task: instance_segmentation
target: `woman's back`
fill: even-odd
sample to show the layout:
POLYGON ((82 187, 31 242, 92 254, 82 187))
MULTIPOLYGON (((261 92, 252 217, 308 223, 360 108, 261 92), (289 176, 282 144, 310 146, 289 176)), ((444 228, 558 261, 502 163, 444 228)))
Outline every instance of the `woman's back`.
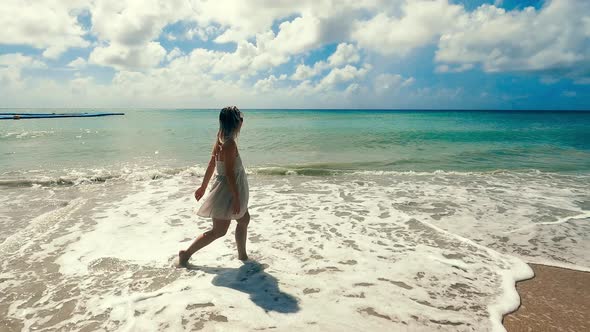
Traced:
MULTIPOLYGON (((235 159, 234 168, 235 173, 237 174, 238 172, 245 171, 242 162, 240 155, 238 154, 235 159)), ((225 169, 225 162, 222 160, 217 159, 216 162, 216 171, 218 175, 224 175, 226 174, 225 169)))

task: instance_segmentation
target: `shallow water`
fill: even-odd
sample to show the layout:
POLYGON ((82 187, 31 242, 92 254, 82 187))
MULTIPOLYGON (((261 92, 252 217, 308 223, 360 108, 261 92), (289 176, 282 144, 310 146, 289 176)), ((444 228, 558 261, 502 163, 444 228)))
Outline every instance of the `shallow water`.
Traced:
MULTIPOLYGON (((518 170, 534 169, 552 172, 590 172, 590 112, 509 112, 457 111, 365 111, 343 110, 244 110, 245 121, 240 143, 245 162, 256 167, 273 166, 291 170, 357 170, 436 171, 490 171, 499 169, 518 170)), ((42 171, 85 168, 131 168, 139 166, 166 167, 183 167, 207 161, 216 132, 218 110, 125 110, 126 115, 100 118, 77 118, 7 121, 0 121, 0 170, 20 172, 35 169, 42 171)), ((65 110, 44 110, 48 112, 65 110)))
MULTIPOLYGON (((590 179, 586 167, 587 144, 563 139, 560 144, 577 157, 540 156, 529 162, 527 153, 537 156, 521 142, 506 142, 518 159, 500 158, 492 171, 494 157, 464 161, 449 157, 430 169, 406 169, 358 161, 379 151, 414 150, 409 146, 377 148, 364 154, 363 148, 349 146, 354 138, 340 136, 340 148, 279 147, 266 154, 248 142, 256 139, 244 132, 239 146, 249 175, 251 192, 249 242, 250 263, 238 262, 232 227, 226 236, 192 257, 190 269, 173 269, 175 254, 212 223, 195 215, 199 205, 192 196, 204 173, 202 162, 210 153, 195 148, 206 143, 178 144, 183 140, 197 140, 187 133, 169 138, 147 135, 147 141, 160 142, 155 155, 151 145, 136 142, 131 128, 129 141, 113 134, 111 138, 120 144, 87 151, 85 145, 100 141, 86 140, 69 152, 52 136, 68 137, 69 130, 60 126, 46 139, 34 137, 30 127, 25 135, 3 139, 0 147, 29 146, 18 151, 35 164, 17 158, 1 161, 4 171, 0 177, 0 318, 1 327, 8 330, 225 330, 311 330, 334 331, 368 329, 470 331, 501 330, 501 316, 519 305, 513 282, 532 276, 526 261, 590 271, 590 179), (533 162, 550 171, 531 170, 523 164, 533 162), (312 155, 324 159, 326 164, 309 164, 312 155), (350 154, 347 165, 337 158, 350 154), (444 165, 464 165, 446 171, 444 165)), ((466 143, 455 137, 442 144, 463 154, 470 149, 485 151, 486 143, 466 143)), ((324 115, 306 116, 308 133, 324 130, 324 115)), ((164 127, 166 115, 157 111, 158 117, 146 128, 164 127)), ((268 141, 291 143, 277 131, 268 141)), ((352 132, 370 131, 354 120, 352 132)), ((293 113, 288 131, 296 127, 298 113, 293 113)), ((269 114, 272 123, 284 124, 278 115, 269 114)), ((439 154, 425 152, 420 158, 440 158, 439 154)), ((94 131, 115 130, 103 124, 94 131)), ((46 126, 22 121, 19 126, 46 126)), ((299 140, 314 140, 302 134, 299 140)))

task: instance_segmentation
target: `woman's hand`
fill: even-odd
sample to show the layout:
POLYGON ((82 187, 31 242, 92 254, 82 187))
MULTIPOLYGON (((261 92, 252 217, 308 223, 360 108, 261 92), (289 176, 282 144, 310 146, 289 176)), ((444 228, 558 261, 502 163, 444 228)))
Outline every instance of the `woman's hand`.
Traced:
POLYGON ((206 188, 202 186, 195 191, 194 195, 197 201, 199 201, 203 196, 206 190, 206 188))
POLYGON ((232 201, 232 208, 233 214, 239 214, 240 210, 240 201, 238 197, 234 197, 232 201))

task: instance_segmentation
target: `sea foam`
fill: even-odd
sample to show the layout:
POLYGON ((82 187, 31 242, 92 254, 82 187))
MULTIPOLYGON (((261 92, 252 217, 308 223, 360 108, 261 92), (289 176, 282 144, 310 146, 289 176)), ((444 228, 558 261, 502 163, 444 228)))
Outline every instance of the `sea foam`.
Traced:
POLYGON ((31 197, 53 191, 53 199, 68 202, 12 236, 2 253, 2 268, 0 290, 10 298, 9 306, 0 306, 0 313, 22 328, 81 328, 119 330, 161 330, 200 329, 208 330, 305 329, 328 331, 391 329, 395 330, 502 331, 501 316, 515 309, 520 302, 513 283, 533 276, 525 261, 541 260, 550 263, 590 267, 584 253, 588 237, 587 223, 588 185, 586 178, 527 173, 451 174, 444 173, 354 174, 330 177, 251 175, 250 226, 248 248, 251 262, 239 263, 231 228, 227 235, 194 255, 188 270, 172 268, 177 251, 188 246, 194 237, 211 227, 211 221, 194 215, 200 204, 195 201, 192 193, 201 179, 200 171, 187 170, 144 181, 128 179, 86 185, 30 188, 31 197), (73 195, 81 200, 68 201, 73 195))

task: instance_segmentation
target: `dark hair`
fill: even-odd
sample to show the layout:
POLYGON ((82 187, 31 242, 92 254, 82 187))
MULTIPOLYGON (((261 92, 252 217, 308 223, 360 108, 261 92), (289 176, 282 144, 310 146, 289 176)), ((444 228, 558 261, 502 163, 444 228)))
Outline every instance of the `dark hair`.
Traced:
POLYGON ((220 112, 219 117, 219 131, 218 136, 220 143, 224 142, 228 139, 234 139, 238 136, 240 123, 243 119, 240 110, 235 106, 224 107, 220 112))

